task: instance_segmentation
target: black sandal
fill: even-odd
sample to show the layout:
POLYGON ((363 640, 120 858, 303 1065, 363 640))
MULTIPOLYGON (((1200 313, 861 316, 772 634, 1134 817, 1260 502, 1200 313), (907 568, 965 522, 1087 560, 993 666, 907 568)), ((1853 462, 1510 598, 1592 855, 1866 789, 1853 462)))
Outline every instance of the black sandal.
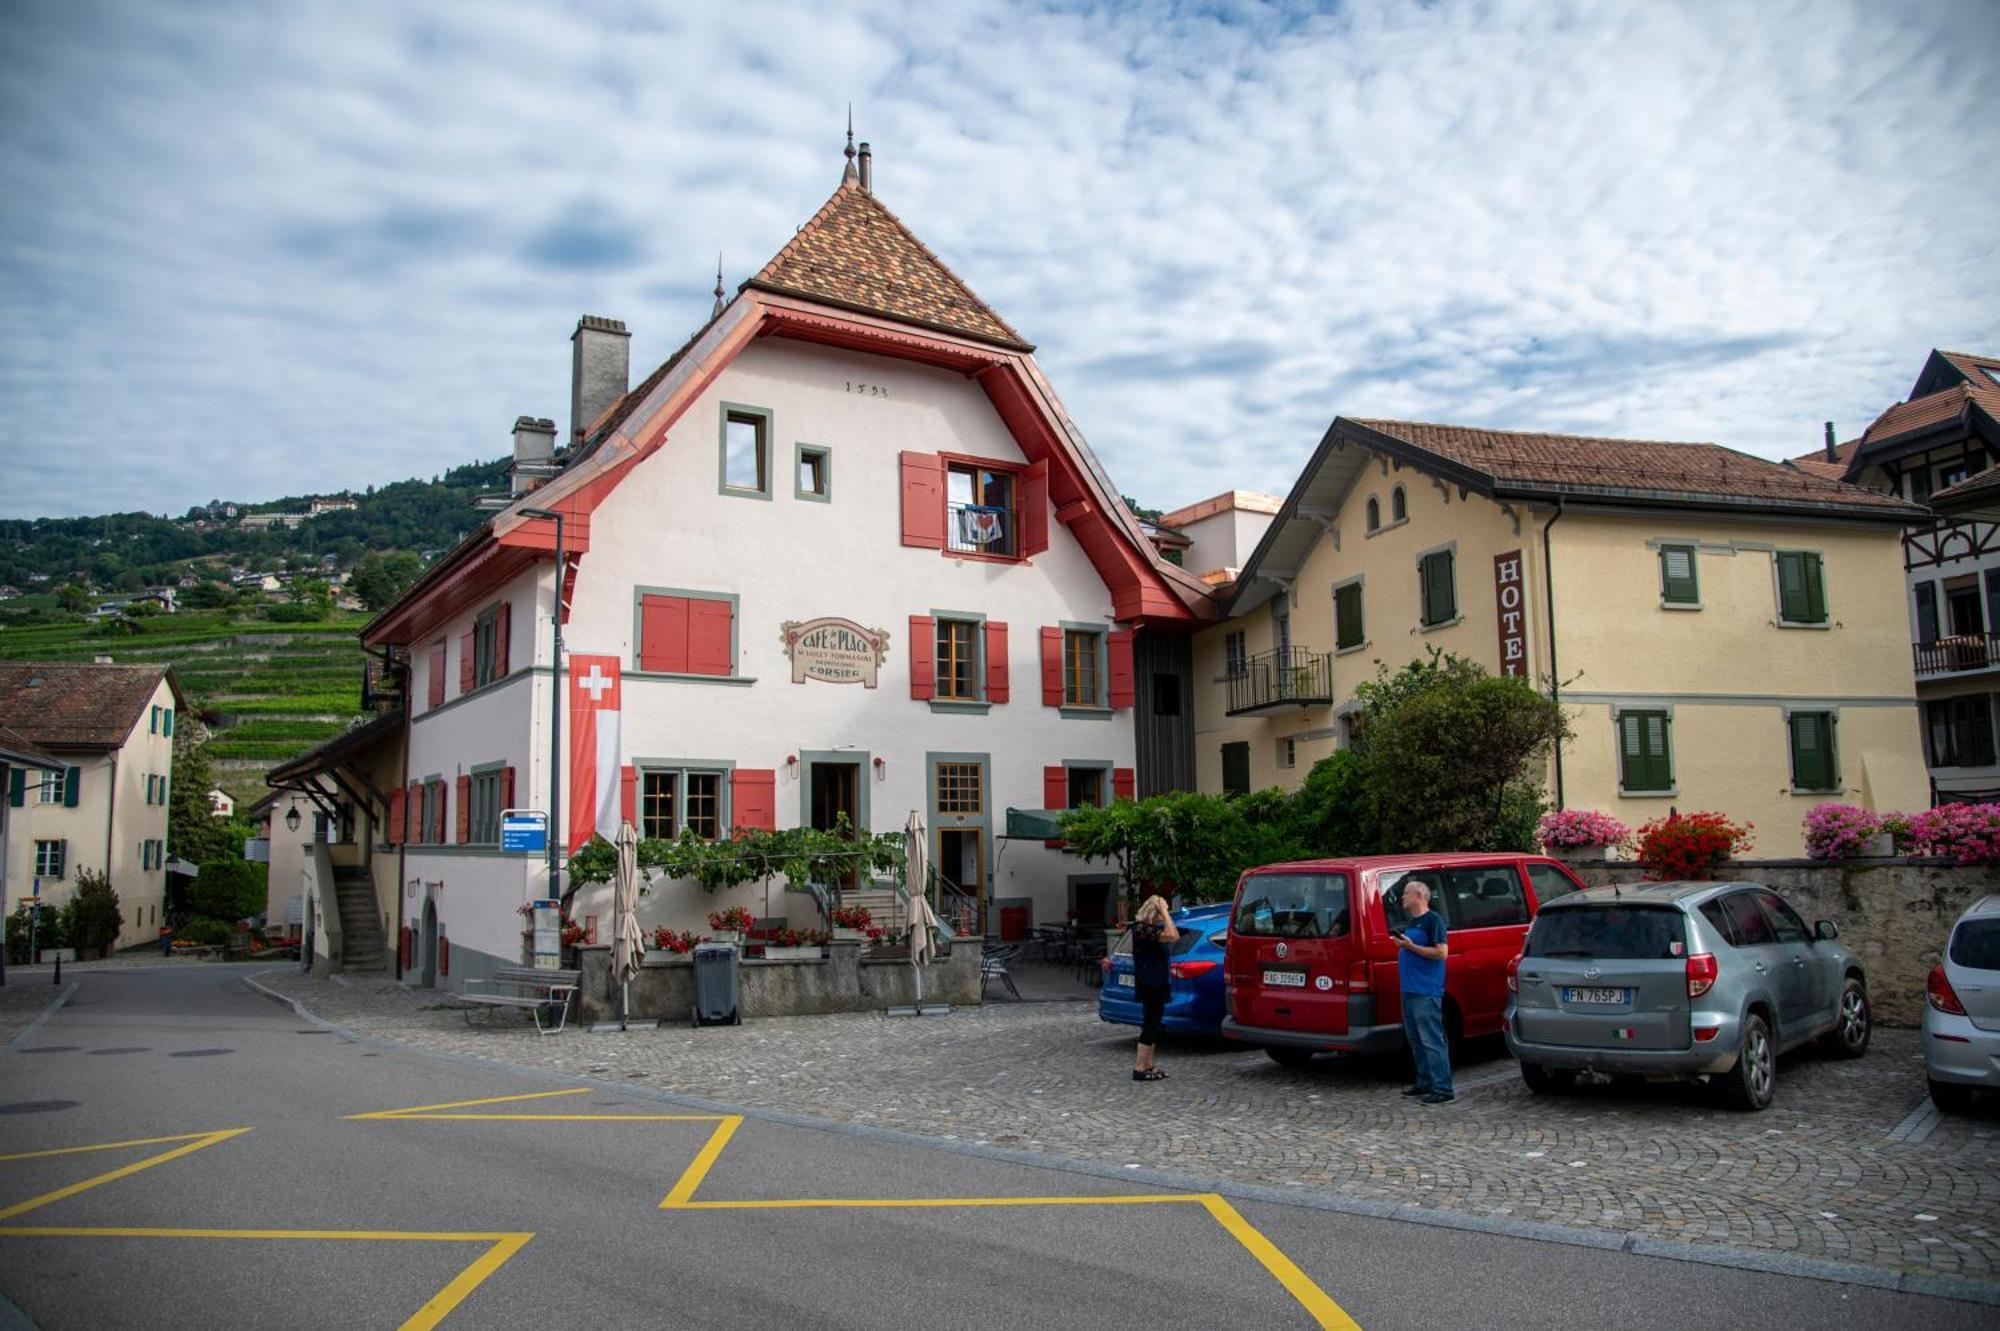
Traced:
POLYGON ((1142 1071, 1136 1070, 1132 1073, 1133 1081, 1156 1081, 1166 1079, 1168 1074, 1157 1068, 1153 1068, 1142 1071))

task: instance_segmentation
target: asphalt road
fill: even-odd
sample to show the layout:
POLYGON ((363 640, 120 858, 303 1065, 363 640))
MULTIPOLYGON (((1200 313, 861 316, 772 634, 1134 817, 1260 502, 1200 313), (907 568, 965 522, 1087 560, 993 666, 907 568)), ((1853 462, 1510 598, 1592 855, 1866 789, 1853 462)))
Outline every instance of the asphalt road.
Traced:
POLYGON ((247 989, 237 968, 82 974, 72 1002, 0 1056, 0 1293, 33 1325, 48 1328, 703 1326, 761 1328, 1242 1326, 1683 1329, 1690 1325, 1835 1328, 1995 1326, 2000 1309, 1818 1281, 1147 1188, 1053 1167, 1007 1163, 878 1136, 700 1113, 652 1096, 349 1042, 247 989), (442 1104, 428 1116, 382 1114, 442 1104))

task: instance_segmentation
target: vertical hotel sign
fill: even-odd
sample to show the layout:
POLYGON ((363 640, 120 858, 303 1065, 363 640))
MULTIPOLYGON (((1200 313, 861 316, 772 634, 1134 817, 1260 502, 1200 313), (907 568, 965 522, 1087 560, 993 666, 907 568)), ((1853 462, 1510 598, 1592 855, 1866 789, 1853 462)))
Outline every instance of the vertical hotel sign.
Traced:
POLYGON ((1495 555, 1495 583, 1500 672, 1503 676, 1526 677, 1525 587, 1522 564, 1522 550, 1495 555))

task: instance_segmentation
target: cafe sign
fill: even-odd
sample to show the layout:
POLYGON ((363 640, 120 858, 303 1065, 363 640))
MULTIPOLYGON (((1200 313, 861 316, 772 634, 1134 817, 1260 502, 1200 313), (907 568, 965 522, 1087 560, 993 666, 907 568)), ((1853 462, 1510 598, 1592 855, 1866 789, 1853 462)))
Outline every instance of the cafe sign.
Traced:
POLYGON ((781 625, 782 642, 792 665, 792 683, 802 683, 809 679, 842 684, 859 683, 870 689, 877 687, 879 668, 886 655, 888 631, 867 628, 845 618, 827 617, 804 621, 787 621, 781 625))

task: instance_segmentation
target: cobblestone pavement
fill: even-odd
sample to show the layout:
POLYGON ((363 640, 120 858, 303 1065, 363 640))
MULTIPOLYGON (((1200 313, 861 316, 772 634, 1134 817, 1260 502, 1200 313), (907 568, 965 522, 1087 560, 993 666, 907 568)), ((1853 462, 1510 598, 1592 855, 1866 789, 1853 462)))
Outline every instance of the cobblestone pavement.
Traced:
POLYGON ((1459 1102, 1427 1110, 1400 1096, 1404 1076, 1396 1064, 1320 1058, 1303 1070, 1283 1070, 1259 1053, 1217 1041, 1167 1043, 1160 1054, 1170 1080, 1142 1085, 1128 1079, 1133 1032, 1101 1023, 1087 1003, 997 1004, 914 1021, 871 1014, 761 1020, 738 1027, 538 1037, 531 1027, 481 1016, 479 1030, 439 1005, 447 997, 375 979, 314 980, 288 970, 258 977, 323 1018, 377 1038, 573 1074, 626 1079, 662 1090, 1102 1164, 1128 1164, 1211 1178, 1700 1244, 1724 1244, 1904 1271, 1993 1281, 2000 1277, 2000 1113, 1940 1119, 1928 1110, 1916 1032, 1878 1030, 1868 1057, 1847 1063, 1804 1050, 1782 1061, 1777 1104, 1760 1115, 1720 1109, 1697 1087, 1598 1086, 1557 1098, 1531 1097, 1504 1051, 1481 1050, 1457 1070, 1459 1102))

